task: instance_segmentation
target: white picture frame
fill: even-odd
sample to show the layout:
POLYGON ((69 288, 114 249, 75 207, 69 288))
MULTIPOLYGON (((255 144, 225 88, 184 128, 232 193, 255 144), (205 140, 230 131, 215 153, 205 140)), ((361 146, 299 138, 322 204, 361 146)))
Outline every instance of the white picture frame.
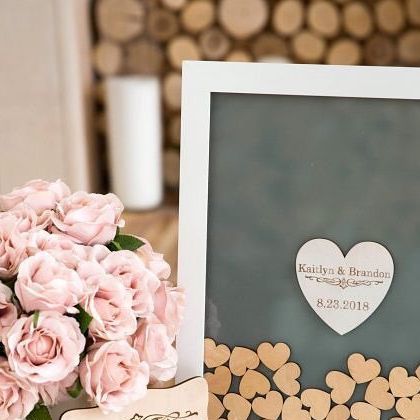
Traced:
POLYGON ((210 120, 211 93, 229 93, 283 95, 371 98, 394 99, 420 99, 420 69, 412 68, 399 68, 277 64, 246 63, 196 62, 185 62, 183 66, 182 97, 181 164, 179 221, 179 248, 178 283, 187 291, 187 305, 184 324, 177 342, 179 358, 178 382, 203 374, 205 309, 208 187, 210 120))

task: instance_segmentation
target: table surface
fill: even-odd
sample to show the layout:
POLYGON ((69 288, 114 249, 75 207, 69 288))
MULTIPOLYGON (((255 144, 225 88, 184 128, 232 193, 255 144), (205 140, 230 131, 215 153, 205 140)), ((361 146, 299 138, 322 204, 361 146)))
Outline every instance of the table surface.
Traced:
POLYGON ((126 222, 125 232, 137 235, 146 239, 150 242, 155 251, 163 254, 166 261, 170 264, 172 271, 171 279, 176 282, 177 270, 178 220, 178 209, 174 206, 165 206, 155 210, 144 212, 132 212, 128 211, 124 213, 124 218, 126 222))

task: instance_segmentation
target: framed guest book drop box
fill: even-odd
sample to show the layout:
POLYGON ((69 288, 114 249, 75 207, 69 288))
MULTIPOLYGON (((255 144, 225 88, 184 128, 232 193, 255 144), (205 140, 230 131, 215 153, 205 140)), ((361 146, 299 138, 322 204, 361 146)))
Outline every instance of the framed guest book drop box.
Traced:
POLYGON ((415 373, 420 361, 420 73, 418 69, 234 63, 186 62, 183 69, 179 268, 179 280, 189 293, 185 325, 177 343, 180 355, 179 381, 206 372, 214 404, 210 417, 223 417, 233 412, 234 418, 261 417, 290 419, 303 418, 345 418, 351 412, 352 418, 420 418, 420 381, 415 373))

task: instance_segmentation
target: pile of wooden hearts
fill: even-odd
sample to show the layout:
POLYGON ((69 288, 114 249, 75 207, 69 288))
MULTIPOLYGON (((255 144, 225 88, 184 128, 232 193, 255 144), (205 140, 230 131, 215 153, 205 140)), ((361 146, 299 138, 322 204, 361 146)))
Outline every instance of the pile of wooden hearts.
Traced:
POLYGON ((400 417, 393 417, 393 420, 420 420, 420 366, 416 371, 416 376, 410 376, 404 367, 396 367, 391 370, 388 378, 380 377, 381 365, 376 359, 366 359, 362 354, 354 353, 348 359, 348 373, 337 371, 330 371, 326 377, 326 384, 330 392, 319 389, 306 389, 301 392, 299 380, 301 369, 297 364, 289 361, 291 352, 287 344, 281 343, 274 344, 264 343, 260 344, 256 351, 242 347, 235 347, 232 351, 224 344, 217 345, 213 339, 205 338, 205 365, 208 371, 204 375, 210 387, 208 416, 209 420, 218 420, 227 412, 227 420, 246 420, 252 412, 261 418, 269 420, 281 419, 286 420, 346 420, 350 418, 361 420, 380 420, 382 411, 387 411, 395 408, 400 417), (366 383, 366 388, 364 401, 353 402, 350 407, 346 405, 352 398, 357 385, 366 383), (265 375, 257 370, 261 363, 272 373, 272 383, 265 375), (239 378, 239 393, 235 392, 232 382, 234 376, 239 378), (271 389, 273 381, 277 389, 271 389))

